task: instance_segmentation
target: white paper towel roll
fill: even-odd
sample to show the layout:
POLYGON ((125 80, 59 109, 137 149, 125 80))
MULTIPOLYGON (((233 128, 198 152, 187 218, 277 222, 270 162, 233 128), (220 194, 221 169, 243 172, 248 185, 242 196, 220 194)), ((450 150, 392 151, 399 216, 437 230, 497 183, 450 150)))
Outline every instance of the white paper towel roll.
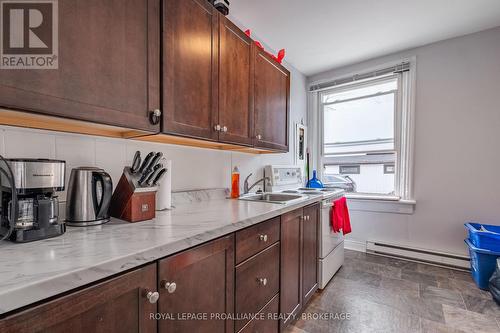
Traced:
POLYGON ((165 175, 161 181, 160 180, 159 188, 156 194, 156 210, 163 210, 171 208, 171 187, 172 165, 172 161, 168 160, 163 162, 167 170, 165 175))

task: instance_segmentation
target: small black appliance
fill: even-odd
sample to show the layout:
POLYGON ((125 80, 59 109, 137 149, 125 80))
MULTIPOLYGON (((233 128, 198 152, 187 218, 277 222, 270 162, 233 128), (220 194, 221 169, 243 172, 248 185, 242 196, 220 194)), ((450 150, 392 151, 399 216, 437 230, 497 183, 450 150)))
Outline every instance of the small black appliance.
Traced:
POLYGON ((229 4, 230 6, 229 0, 208 0, 209 2, 213 4, 216 9, 224 15, 227 16, 229 13, 229 4))
POLYGON ((66 227, 63 221, 59 219, 59 202, 55 192, 64 190, 65 178, 65 161, 44 159, 5 159, 0 156, 0 238, 18 242, 27 242, 54 237, 64 234, 66 227))

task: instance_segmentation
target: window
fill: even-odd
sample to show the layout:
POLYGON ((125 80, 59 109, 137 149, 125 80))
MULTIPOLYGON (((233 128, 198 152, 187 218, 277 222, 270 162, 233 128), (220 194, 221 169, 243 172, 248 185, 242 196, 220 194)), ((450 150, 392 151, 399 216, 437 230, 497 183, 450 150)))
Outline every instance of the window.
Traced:
POLYGON ((411 135, 410 80, 409 66, 406 62, 404 70, 387 70, 381 75, 372 74, 358 81, 355 77, 340 84, 334 83, 328 88, 323 88, 318 93, 319 128, 320 162, 323 179, 328 180, 330 175, 348 178, 354 185, 350 188, 361 195, 394 197, 411 200, 410 178, 411 135))

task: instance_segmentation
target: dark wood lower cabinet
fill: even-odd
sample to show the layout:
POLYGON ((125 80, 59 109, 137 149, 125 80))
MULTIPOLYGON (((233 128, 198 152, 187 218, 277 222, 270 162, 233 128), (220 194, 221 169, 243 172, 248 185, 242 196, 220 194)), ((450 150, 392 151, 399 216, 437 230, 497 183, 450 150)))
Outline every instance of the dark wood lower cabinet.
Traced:
MULTIPOLYGON (((235 310, 238 315, 257 314, 279 291, 279 268, 280 246, 278 242, 237 266, 236 271, 235 310)), ((245 320, 237 320, 235 324, 235 332, 239 331, 249 320, 246 317, 245 320)))
POLYGON ((281 261, 280 312, 283 317, 289 315, 291 317, 281 320, 280 326, 282 330, 293 321, 296 316, 300 313, 317 289, 318 283, 317 277, 318 231, 318 227, 320 207, 317 203, 313 205, 298 209, 283 215, 281 219, 281 261))
POLYGON ((304 306, 307 303, 318 287, 317 263, 318 259, 318 227, 320 208, 321 207, 317 204, 304 208, 304 216, 302 226, 302 252, 303 250, 302 259, 302 297, 304 306))
POLYGON ((29 309, 0 321, 0 333, 65 333, 69 332, 73 333, 106 332, 134 333, 141 332, 148 333, 156 332, 157 321, 149 315, 155 314, 157 309, 156 304, 150 303, 146 296, 149 291, 156 292, 156 264, 154 263, 96 285, 29 309))
POLYGON ((159 332, 169 333, 178 332, 233 332, 234 325, 232 320, 227 320, 216 317, 234 313, 234 236, 231 235, 183 252, 160 261, 158 268, 158 279, 160 294, 158 305, 158 312, 172 317, 161 319, 158 324, 159 332), (198 317, 185 317, 194 315, 198 317))
POLYGON ((281 216, 160 260, 130 272, 6 317, 0 320, 0 333, 86 333, 90 332, 115 333, 151 333, 156 332, 169 333, 202 332, 212 333, 253 332, 270 333, 285 329, 300 312, 317 288, 317 260, 319 205, 314 205, 292 211, 281 216), (233 321, 234 314, 258 316, 252 319, 233 321), (239 253, 241 261, 235 268, 235 252, 239 253), (278 320, 288 314, 292 315, 284 320, 278 320))
POLYGON ((238 264, 268 247, 276 242, 280 240, 280 217, 275 217, 275 218, 255 225, 237 232, 235 236, 236 246, 236 263, 238 264))
POLYGON ((248 323, 244 328, 239 331, 239 333, 275 333, 279 332, 279 321, 275 318, 278 318, 279 312, 279 295, 276 295, 262 310, 257 316, 257 317, 248 323))
POLYGON ((303 208, 284 214, 281 219, 281 251, 280 274, 281 278, 280 293, 280 312, 282 316, 289 316, 281 321, 280 325, 282 329, 291 322, 296 314, 300 311, 302 305, 301 268, 301 223, 303 216, 303 208))

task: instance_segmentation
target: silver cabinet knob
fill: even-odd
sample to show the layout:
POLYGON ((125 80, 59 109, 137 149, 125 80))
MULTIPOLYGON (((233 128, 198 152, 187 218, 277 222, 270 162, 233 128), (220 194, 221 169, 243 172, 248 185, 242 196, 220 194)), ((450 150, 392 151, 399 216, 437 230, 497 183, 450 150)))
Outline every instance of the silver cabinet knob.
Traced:
POLYGON ((221 126, 218 124, 214 126, 214 130, 217 131, 221 131, 221 126))
POLYGON ((262 235, 259 236, 260 240, 260 241, 267 242, 268 240, 268 235, 266 234, 262 235))
POLYGON ((155 292, 147 290, 146 290, 144 294, 144 295, 151 304, 155 304, 158 300, 160 296, 158 292, 155 291, 155 292))
POLYGON ((164 289, 166 289, 168 293, 172 294, 173 293, 176 291, 176 284, 175 282, 171 282, 163 281, 162 284, 164 289))
POLYGON ((267 278, 259 278, 257 279, 259 284, 263 286, 266 286, 267 284, 267 278))
POLYGON ((153 111, 153 115, 157 117, 161 116, 162 113, 160 109, 156 109, 154 110, 153 111))
POLYGON ((228 128, 225 126, 222 127, 222 132, 224 132, 224 133, 228 131, 228 128))
POLYGON ((263 139, 261 138, 263 137, 259 134, 260 135, 256 135, 256 139, 259 140, 263 139))

